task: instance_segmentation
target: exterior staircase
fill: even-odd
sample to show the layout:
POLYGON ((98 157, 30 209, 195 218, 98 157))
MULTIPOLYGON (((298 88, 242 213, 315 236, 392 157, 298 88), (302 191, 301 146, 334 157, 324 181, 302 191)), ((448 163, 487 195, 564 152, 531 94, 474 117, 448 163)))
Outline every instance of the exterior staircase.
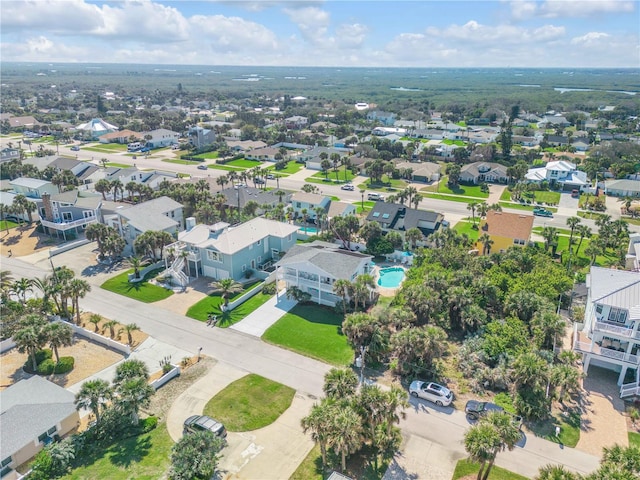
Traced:
POLYGON ((171 265, 167 270, 167 273, 182 287, 186 287, 189 282, 188 276, 184 273, 183 269, 185 264, 184 258, 178 255, 174 260, 171 265))

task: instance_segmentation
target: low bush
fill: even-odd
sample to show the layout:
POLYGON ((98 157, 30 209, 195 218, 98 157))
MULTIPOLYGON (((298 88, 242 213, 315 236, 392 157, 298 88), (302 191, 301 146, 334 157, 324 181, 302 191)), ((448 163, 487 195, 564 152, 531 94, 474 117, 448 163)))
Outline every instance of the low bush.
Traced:
POLYGON ((140 428, 142 432, 143 433, 147 433, 156 428, 158 423, 158 418, 154 416, 150 416, 140 421, 140 428))
POLYGON ((270 295, 274 295, 276 292, 276 283, 274 282, 270 282, 272 283, 267 283, 263 286, 262 291, 263 294, 270 295))
POLYGON ((52 350, 50 349, 44 349, 39 351, 35 353, 36 361, 38 365, 44 361, 50 359, 52 359, 53 355, 52 350))
POLYGON ((73 357, 68 356, 66 357, 61 357, 59 361, 54 368, 54 373, 58 374, 62 374, 71 371, 74 367, 75 362, 73 357))
POLYGON ((49 375, 53 373, 56 365, 51 359, 47 359, 42 362, 38 365, 38 371, 37 373, 41 375, 49 375))

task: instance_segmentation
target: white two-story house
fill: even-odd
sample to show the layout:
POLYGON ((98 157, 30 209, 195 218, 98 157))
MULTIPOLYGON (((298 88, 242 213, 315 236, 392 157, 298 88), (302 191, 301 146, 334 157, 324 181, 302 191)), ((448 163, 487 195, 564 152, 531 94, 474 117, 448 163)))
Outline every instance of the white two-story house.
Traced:
POLYGON ((295 244, 277 264, 278 279, 286 282, 287 288, 295 287, 311 295, 311 300, 323 305, 334 306, 342 298, 334 293, 333 286, 334 282, 339 279, 354 281, 358 275, 371 273, 373 256, 341 249, 338 245, 318 241, 307 244, 295 244))
POLYGON ((560 161, 553 161, 549 162, 543 167, 529 169, 525 176, 526 181, 530 183, 540 183, 544 181, 550 182, 554 181, 558 183, 563 190, 579 189, 589 184, 586 173, 577 169, 576 164, 562 160, 560 161))
POLYGON ((591 364, 618 372, 618 385, 622 385, 621 398, 640 394, 640 273, 596 267, 591 267, 587 280, 588 293, 583 326, 575 323, 574 332, 574 350, 583 354, 583 367, 586 374, 591 364))

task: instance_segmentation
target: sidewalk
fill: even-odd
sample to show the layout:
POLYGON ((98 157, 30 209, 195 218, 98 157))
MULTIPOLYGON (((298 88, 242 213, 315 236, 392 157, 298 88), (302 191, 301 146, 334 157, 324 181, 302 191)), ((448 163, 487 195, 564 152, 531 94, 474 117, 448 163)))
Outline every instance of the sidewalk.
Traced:
POLYGON ((238 323, 233 325, 229 328, 260 338, 268 328, 276 322, 298 303, 294 300, 289 300, 286 296, 286 290, 284 290, 269 300, 238 323))

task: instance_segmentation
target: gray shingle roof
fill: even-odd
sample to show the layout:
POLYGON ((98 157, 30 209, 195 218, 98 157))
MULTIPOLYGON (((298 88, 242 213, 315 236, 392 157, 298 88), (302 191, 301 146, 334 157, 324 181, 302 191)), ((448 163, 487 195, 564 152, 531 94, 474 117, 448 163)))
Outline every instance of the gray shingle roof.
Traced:
POLYGON ((307 262, 326 272, 332 277, 336 279, 344 279, 351 280, 352 275, 356 272, 363 259, 367 259, 372 260, 372 256, 340 249, 337 245, 320 242, 314 242, 309 244, 300 244, 294 245, 278 263, 278 265, 284 266, 307 262))
POLYGON ((38 376, 34 376, 28 379, 18 382, 0 393, 0 458, 5 458, 15 453, 29 443, 34 441, 37 437, 76 412, 74 402, 75 398, 74 394, 38 376))
POLYGON ((407 207, 401 204, 381 202, 377 202, 369 213, 366 220, 388 223, 390 229, 397 230, 396 225, 403 214, 404 215, 403 230, 408 230, 412 228, 419 228, 426 236, 434 231, 429 231, 420 225, 420 222, 436 223, 436 230, 445 217, 442 214, 431 211, 419 210, 407 207))
POLYGON ((124 218, 138 230, 143 232, 149 230, 158 231, 177 226, 178 222, 164 215, 183 206, 167 196, 163 196, 125 209, 117 210, 118 214, 124 218))

